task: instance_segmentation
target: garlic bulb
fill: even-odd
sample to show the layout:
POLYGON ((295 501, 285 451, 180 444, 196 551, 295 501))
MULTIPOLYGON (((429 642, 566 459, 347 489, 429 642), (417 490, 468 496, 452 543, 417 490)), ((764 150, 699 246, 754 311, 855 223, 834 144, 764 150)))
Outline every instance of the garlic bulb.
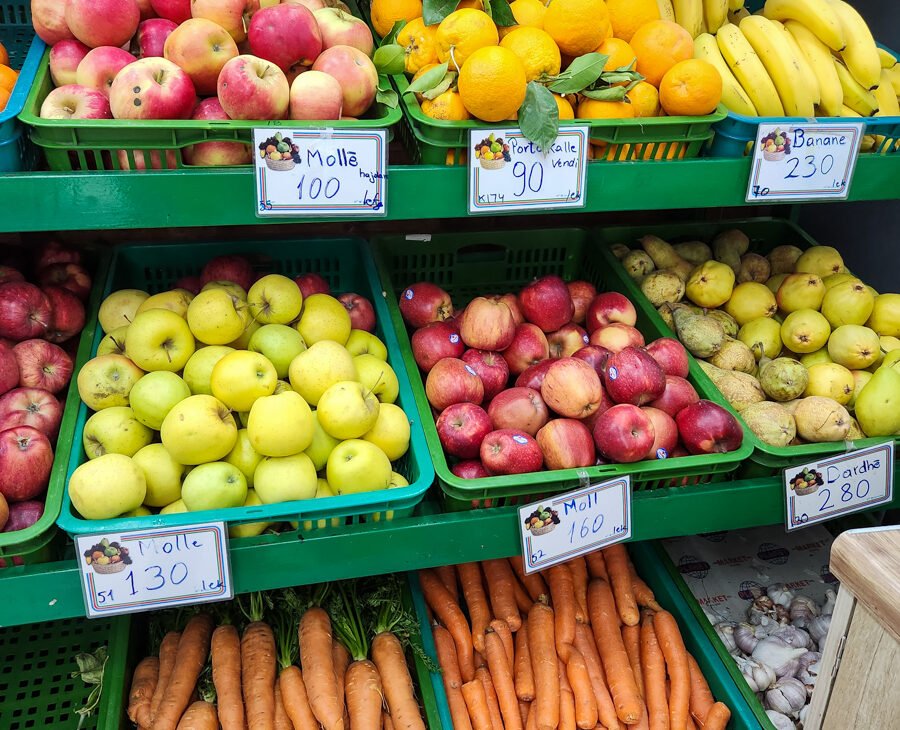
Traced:
POLYGON ((800 710, 799 716, 799 720, 802 726, 806 724, 807 717, 809 712, 810 707, 809 703, 800 710))
POLYGON ((775 728, 777 730, 796 730, 796 725, 791 719, 782 713, 767 708, 766 713, 769 720, 775 728))
POLYGON ((798 658, 807 651, 805 646, 795 647, 787 643, 783 638, 776 636, 768 636, 758 642, 752 654, 753 659, 771 668, 777 677, 793 676, 798 668, 798 658))
POLYGON ((733 638, 735 643, 740 651, 747 655, 751 655, 760 639, 755 632, 756 627, 746 622, 742 622, 733 628, 733 638))
POLYGON ((819 669, 819 663, 822 656, 821 652, 809 651, 798 658, 798 669, 795 677, 805 685, 810 694, 816 683, 819 669))
POLYGON ((753 602, 748 610, 749 623, 756 625, 760 624, 764 617, 775 619, 774 601, 767 596, 758 596, 753 602))
POLYGON ((823 614, 811 620, 807 628, 810 637, 818 644, 822 643, 827 635, 830 628, 831 618, 831 614, 823 614))
POLYGON ((801 628, 805 628, 811 619, 819 614, 819 608, 815 602, 808 596, 798 595, 793 598, 789 607, 790 622, 794 626, 801 628))
POLYGON ((781 583, 776 583, 766 588, 767 595, 773 602, 786 608, 789 608, 794 597, 793 592, 789 590, 785 584, 781 583))
POLYGON ((794 716, 806 705, 807 693, 805 685, 794 677, 784 677, 765 692, 765 707, 787 715, 794 716))
POLYGON ((744 659, 740 657, 736 657, 736 661, 741 672, 752 692, 764 692, 776 682, 776 676, 772 668, 761 663, 753 659, 744 659))
POLYGON ((715 624, 713 627, 719 638, 725 646, 729 653, 733 653, 737 648, 734 635, 735 623, 726 621, 715 624))
POLYGON ((779 604, 774 604, 774 615, 775 621, 783 625, 786 625, 790 623, 790 617, 789 610, 783 606, 779 604))
POLYGON ((770 635, 776 636, 782 639, 791 646, 796 647, 804 647, 810 650, 816 648, 809 633, 803 629, 790 625, 778 627, 778 629, 770 635))
POLYGON ((825 591, 826 601, 820 610, 821 615, 831 615, 833 612, 836 600, 836 594, 834 590, 829 589, 825 591))

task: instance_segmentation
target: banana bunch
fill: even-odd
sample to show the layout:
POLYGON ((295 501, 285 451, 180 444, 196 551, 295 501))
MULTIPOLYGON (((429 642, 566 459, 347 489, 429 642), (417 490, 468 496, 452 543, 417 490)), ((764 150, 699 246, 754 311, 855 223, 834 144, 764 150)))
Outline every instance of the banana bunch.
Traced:
POLYGON ((687 30, 693 38, 706 33, 714 33, 729 21, 738 12, 748 13, 744 8, 744 0, 657 0, 660 6, 660 11, 662 19, 673 20, 687 30))

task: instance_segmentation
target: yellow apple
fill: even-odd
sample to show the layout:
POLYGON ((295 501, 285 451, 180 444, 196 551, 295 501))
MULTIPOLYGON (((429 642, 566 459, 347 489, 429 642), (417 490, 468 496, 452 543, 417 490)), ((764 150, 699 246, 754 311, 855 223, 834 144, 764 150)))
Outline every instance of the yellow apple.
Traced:
POLYGON ((279 379, 276 384, 273 394, 277 395, 281 393, 293 390, 288 382, 283 380, 279 379))
POLYGON ((273 394, 278 376, 274 367, 266 357, 258 353, 244 350, 231 353, 222 358, 215 366, 211 375, 212 394, 232 410, 248 411, 256 399, 273 394))
MULTIPOLYGON (((317 483, 315 497, 317 499, 337 496, 328 483, 326 479, 319 477, 317 483)), ((319 529, 323 529, 330 523, 330 527, 338 527, 342 522, 344 518, 334 517, 329 520, 323 519, 318 519, 315 523, 315 528, 319 529)), ((303 528, 308 531, 314 529, 314 524, 312 520, 305 520, 303 523, 303 528)))
POLYGON ((195 343, 193 335, 185 320, 180 316, 167 309, 152 309, 136 315, 129 328, 129 336, 126 345, 126 355, 139 367, 148 371, 164 370, 174 372, 181 371, 195 350, 195 343))
POLYGON ((238 468, 226 462, 218 461, 199 465, 186 476, 182 488, 182 499, 187 509, 192 512, 204 510, 221 509, 242 506, 246 498, 248 489, 246 479, 238 468))
POLYGON ((164 420, 160 431, 162 443, 177 462, 187 465, 195 465, 218 460, 226 456, 234 446, 237 438, 237 426, 229 409, 215 397, 208 395, 192 395, 174 406, 164 420))
POLYGON ((231 295, 233 299, 240 300, 246 302, 247 298, 247 293, 241 286, 234 282, 226 280, 215 280, 206 283, 201 289, 201 292, 217 289, 225 291, 231 295))
POLYGON ((395 372, 388 363, 370 354, 363 354, 353 358, 359 382, 372 392, 381 403, 395 403, 399 393, 399 383, 395 372))
POLYGON ((250 338, 247 349, 262 354, 270 360, 274 366, 279 378, 287 378, 290 364, 296 356, 307 349, 306 344, 297 330, 286 325, 280 324, 266 324, 255 331, 250 338))
POLYGON ((313 417, 314 429, 312 441, 308 448, 304 452, 310 457, 317 471, 323 469, 331 452, 341 441, 333 437, 326 433, 318 421, 317 411, 313 411, 312 415, 313 417))
POLYGON ((137 420, 132 409, 126 406, 118 406, 104 409, 93 414, 84 425, 83 436, 83 447, 89 459, 93 459, 108 453, 120 454, 131 457, 140 449, 150 443, 153 438, 153 432, 137 420))
POLYGON ((150 309, 154 309, 158 308, 167 309, 177 314, 183 318, 186 317, 187 309, 195 294, 185 289, 177 288, 167 291, 158 293, 151 296, 143 302, 137 310, 137 314, 150 309))
POLYGON ((80 398, 90 408, 96 411, 115 406, 125 406, 129 404, 129 394, 134 385, 145 373, 124 355, 107 354, 90 359, 80 370, 77 377, 77 385, 80 398))
POLYGON ((346 343, 349 337, 351 329, 351 322, 349 314, 341 302, 335 298, 323 293, 318 293, 310 296, 303 303, 303 308, 300 319, 296 326, 308 346, 324 340, 330 340, 342 345, 346 343))
POLYGON ((298 454, 308 448, 312 442, 314 426, 312 413, 306 401, 296 392, 291 391, 260 398, 253 403, 247 423, 249 439, 256 451, 265 456, 282 457, 298 454))
POLYGON ((173 406, 191 395, 190 389, 185 381, 174 372, 162 371, 146 373, 133 387, 129 396, 130 404, 138 421, 151 429, 159 430, 166 415, 173 406))
POLYGON ((110 519, 140 507, 144 500, 146 491, 146 482, 142 471, 131 458, 120 454, 106 454, 81 465, 72 473, 68 485, 69 496, 77 512, 86 519, 93 520, 110 519))
POLYGON ((242 333, 234 340, 228 344, 235 349, 244 350, 248 349, 249 343, 254 333, 263 326, 259 322, 249 319, 249 311, 245 308, 240 310, 246 321, 246 325, 242 333))
POLYGON ((314 498, 316 494, 317 478, 315 467, 309 457, 302 453, 281 457, 265 457, 256 469, 254 487, 263 504, 277 503, 314 498))
POLYGON ((98 319, 104 333, 108 333, 119 327, 130 324, 133 320, 139 307, 149 296, 147 292, 136 289, 122 289, 111 294, 102 302, 98 314, 98 319))
POLYGON ((374 427, 378 417, 380 405, 373 393, 359 382, 353 381, 342 381, 332 386, 322 395, 317 408, 319 423, 329 435, 342 440, 359 438, 374 427))
POLYGON ((149 516, 153 514, 150 509, 142 505, 132 510, 122 513, 121 517, 140 517, 149 516))
POLYGON ((351 439, 341 443, 334 449, 329 457, 326 470, 326 477, 330 486, 339 495, 386 489, 390 486, 392 470, 390 461, 381 449, 369 442, 359 439, 351 439))
MULTIPOLYGON (((252 523, 231 524, 229 527, 229 537, 234 538, 241 538, 258 536, 268 528, 273 523, 265 522, 256 522, 252 523)), ((256 493, 254 489, 248 489, 247 495, 242 507, 257 507, 263 504, 256 493)))
POLYGON ((162 508, 159 513, 161 515, 168 514, 185 513, 189 511, 181 498, 162 508))
POLYGON ((289 366, 289 377, 292 388, 297 392, 312 406, 316 406, 323 393, 331 386, 338 382, 357 379, 357 373, 351 356, 343 346, 335 342, 326 340, 314 344, 296 356, 289 366))
POLYGON ((243 428, 238 431, 236 443, 224 460, 240 469, 247 481, 248 487, 253 487, 255 470, 263 457, 253 447, 249 439, 247 428, 243 428))
POLYGON ((251 315, 253 319, 263 324, 287 324, 293 321, 300 313, 303 302, 303 297, 298 286, 291 278, 278 274, 271 274, 261 278, 252 285, 247 295, 247 299, 251 315))
POLYGON ((248 321, 242 312, 246 306, 233 298, 226 290, 219 288, 211 288, 198 294, 189 305, 187 313, 187 322, 193 335, 204 344, 217 345, 225 345, 235 340, 243 333, 248 321))
POLYGON ((410 440, 410 423, 403 409, 392 403, 382 403, 379 409, 378 417, 372 429, 364 434, 361 438, 378 446, 392 462, 400 458, 408 451, 410 440))
POLYGON ((101 340, 98 346, 97 355, 112 354, 125 355, 126 336, 129 325, 123 325, 106 334, 101 340))
POLYGON ((218 362, 227 355, 235 351, 232 347, 221 345, 206 346, 196 350, 184 367, 183 378, 194 395, 204 394, 211 395, 212 391, 210 382, 213 369, 218 362))
POLYGON ((158 443, 152 443, 142 448, 133 456, 133 460, 143 472, 146 484, 146 493, 143 504, 155 507, 163 507, 181 498, 181 484, 185 467, 174 460, 162 444, 158 443))
POLYGON ((378 337, 371 333, 364 330, 352 329, 345 345, 348 352, 354 357, 359 355, 366 354, 372 355, 383 361, 387 361, 387 350, 385 346, 378 337))
MULTIPOLYGON (((402 475, 395 471, 391 473, 389 489, 401 488, 409 485, 408 480, 402 475)), ((393 520, 395 514, 394 510, 385 510, 384 513, 377 512, 372 515, 373 521, 377 522, 382 520, 389 521, 393 520)))

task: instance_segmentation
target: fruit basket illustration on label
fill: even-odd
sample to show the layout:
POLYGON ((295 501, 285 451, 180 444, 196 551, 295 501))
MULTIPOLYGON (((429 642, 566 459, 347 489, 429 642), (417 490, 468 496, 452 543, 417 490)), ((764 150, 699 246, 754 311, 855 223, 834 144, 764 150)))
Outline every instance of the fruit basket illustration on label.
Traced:
POLYGON ((801 496, 815 493, 824 482, 822 475, 816 470, 805 468, 793 477, 790 482, 790 487, 796 494, 801 496))
POLYGON ((83 553, 86 563, 92 567, 93 571, 99 574, 111 574, 123 571, 127 565, 132 563, 128 548, 120 545, 116 540, 111 542, 106 538, 104 538, 83 553))
POLYGON ((790 140, 789 133, 782 132, 779 127, 773 131, 768 133, 760 140, 760 144, 763 150, 763 156, 766 161, 778 161, 782 160, 791 153, 790 140))
POLYGON ((509 146, 502 137, 497 137, 492 133, 474 146, 474 151, 475 157, 479 160, 479 164, 483 169, 490 170, 502 169, 507 162, 511 161, 510 150, 509 146))
POLYGON ((268 168, 274 171, 290 171, 300 162, 299 149, 297 145, 293 143, 290 137, 284 137, 280 131, 273 136, 268 138, 259 144, 259 154, 265 161, 268 168))
POLYGON ((526 529, 530 531, 533 536, 538 536, 546 534, 555 529, 558 524, 560 524, 560 519, 556 510, 539 506, 536 510, 529 515, 525 520, 526 529))

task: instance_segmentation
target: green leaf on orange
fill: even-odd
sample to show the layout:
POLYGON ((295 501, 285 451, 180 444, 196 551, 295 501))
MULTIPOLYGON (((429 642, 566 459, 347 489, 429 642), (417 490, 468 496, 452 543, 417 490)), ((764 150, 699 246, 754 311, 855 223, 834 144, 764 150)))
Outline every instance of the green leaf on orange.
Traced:
POLYGON ((557 139, 559 128, 559 116, 557 104, 551 92, 542 84, 532 81, 527 84, 525 99, 518 112, 518 122, 523 135, 537 145, 543 150, 548 148, 557 139))

